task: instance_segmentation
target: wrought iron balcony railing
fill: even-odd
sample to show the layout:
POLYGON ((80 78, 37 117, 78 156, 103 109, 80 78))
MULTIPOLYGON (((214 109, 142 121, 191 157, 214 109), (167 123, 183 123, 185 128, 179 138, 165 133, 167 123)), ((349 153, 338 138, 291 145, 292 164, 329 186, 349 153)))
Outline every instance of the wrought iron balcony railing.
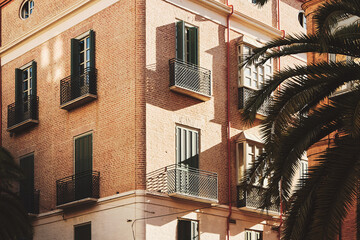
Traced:
POLYGON ((187 63, 181 60, 177 59, 169 59, 170 73, 170 89, 174 91, 189 95, 195 98, 205 101, 210 99, 211 95, 211 71, 191 63, 187 63))
POLYGON ((193 168, 178 166, 180 165, 171 165, 166 167, 147 174, 146 187, 148 191, 163 193, 182 198, 194 199, 205 202, 218 202, 218 181, 217 174, 215 173, 193 168))
POLYGON ((26 98, 22 99, 22 101, 15 102, 9 105, 8 106, 8 122, 7 131, 14 132, 18 132, 24 129, 32 126, 38 124, 38 104, 39 100, 38 96, 30 95, 26 98))
MULTIPOLYGON (((240 207, 247 207, 259 209, 261 206, 261 196, 260 192, 265 188, 254 186, 252 190, 248 193, 244 192, 238 185, 237 190, 237 206, 240 207)), ((268 210, 276 212, 279 212, 279 208, 276 204, 272 204, 268 209, 268 210)))
POLYGON ((99 197, 100 193, 100 172, 96 171, 88 171, 66 177, 62 179, 56 181, 57 199, 57 204, 58 208, 63 207, 60 205, 64 205, 69 203, 78 201, 83 200, 87 200, 83 202, 97 201, 99 197))
POLYGON ((30 195, 24 196, 20 196, 21 202, 22 202, 24 207, 30 215, 31 214, 38 214, 39 212, 39 206, 40 194, 40 190, 33 190, 33 191, 30 195))
MULTIPOLYGON (((247 102, 250 97, 255 91, 255 90, 245 87, 242 87, 238 88, 238 109, 244 109, 245 106, 247 102)), ((268 101, 266 101, 257 112, 259 114, 265 116, 267 116, 267 109, 269 106, 270 102, 268 101)))
POLYGON ((97 98, 97 69, 91 68, 86 68, 83 74, 76 76, 71 75, 65 78, 60 81, 60 107, 67 110, 70 110, 93 100, 97 98))

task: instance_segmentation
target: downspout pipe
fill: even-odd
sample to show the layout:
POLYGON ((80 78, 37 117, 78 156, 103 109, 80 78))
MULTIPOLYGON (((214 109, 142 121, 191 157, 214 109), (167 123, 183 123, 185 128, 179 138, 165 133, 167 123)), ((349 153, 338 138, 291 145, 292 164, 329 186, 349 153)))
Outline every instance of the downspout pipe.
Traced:
POLYGON ((227 135, 228 167, 228 195, 229 213, 227 219, 227 240, 230 240, 230 220, 232 212, 232 201, 231 180, 231 144, 230 123, 230 17, 232 16, 234 9, 233 5, 229 5, 228 0, 226 0, 226 5, 231 8, 231 12, 228 14, 227 19, 227 135))

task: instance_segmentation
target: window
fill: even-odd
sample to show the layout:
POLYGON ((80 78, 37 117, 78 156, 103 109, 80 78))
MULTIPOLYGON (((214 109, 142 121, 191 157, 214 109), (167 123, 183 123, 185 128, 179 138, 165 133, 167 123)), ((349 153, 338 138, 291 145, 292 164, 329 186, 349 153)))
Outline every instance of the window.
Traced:
POLYGON ((95 70, 95 32, 91 30, 75 38, 71 39, 71 83, 72 87, 71 90, 73 95, 81 96, 83 92, 89 92, 89 83, 91 80, 91 75, 92 77, 95 70))
POLYGON ((262 240, 263 238, 263 233, 261 231, 251 230, 245 230, 245 234, 246 236, 245 240, 262 240))
POLYGON ((198 63, 198 31, 197 27, 189 26, 183 22, 185 21, 180 21, 176 23, 176 29, 177 27, 176 34, 176 58, 185 62, 192 63, 197 65, 198 63))
POLYGON ((253 48, 247 45, 242 44, 238 46, 238 52, 239 74, 239 82, 241 87, 246 87, 251 88, 255 90, 261 88, 264 83, 265 80, 269 78, 273 75, 273 64, 271 59, 266 62, 265 64, 261 65, 255 66, 255 64, 249 65, 247 65, 242 68, 240 68, 240 64, 245 60, 245 58, 253 54, 253 48))
MULTIPOLYGON (((308 168, 308 161, 306 160, 301 160, 300 173, 300 180, 303 179, 307 178, 308 168)), ((303 181, 301 181, 301 185, 303 185, 303 181)))
POLYGON ((195 168, 199 168, 199 135, 198 131, 178 126, 176 128, 176 162, 178 165, 195 168))
POLYGON ((307 28, 306 23, 307 25, 306 20, 305 12, 304 11, 300 11, 298 15, 298 20, 300 25, 305 29, 307 28))
POLYGON ((75 199, 77 200, 86 198, 92 196, 92 134, 86 134, 75 139, 75 199))
POLYGON ((91 240, 91 223, 85 223, 87 224, 77 225, 79 226, 74 226, 74 240, 91 240))
POLYGON ((31 102, 35 100, 36 94, 36 84, 37 86, 36 79, 37 76, 36 71, 37 65, 35 61, 31 62, 32 63, 27 64, 21 68, 17 69, 15 69, 15 101, 20 108, 22 113, 26 113, 28 112, 30 107, 31 107, 31 102))
POLYGON ((25 177, 20 183, 20 198, 24 206, 28 213, 35 213, 34 204, 34 156, 35 155, 31 154, 20 159, 20 167, 24 173, 25 177))
POLYGON ((20 15, 22 19, 26 19, 33 13, 34 5, 34 0, 27 0, 22 4, 21 9, 20 15))
MULTIPOLYGON (((359 61, 358 58, 342 55, 330 53, 328 55, 328 59, 329 63, 342 62, 346 62, 348 63, 354 61, 354 62, 358 62, 359 61)), ((336 89, 332 96, 336 96, 344 93, 351 90, 354 87, 358 84, 359 84, 359 81, 357 80, 355 81, 353 81, 345 83, 343 85, 336 89)))
POLYGON ((199 240, 199 226, 198 221, 192 220, 187 220, 181 219, 183 220, 178 220, 178 240, 199 240))
MULTIPOLYGON (((250 169, 252 165, 258 157, 262 154, 264 150, 263 148, 263 144, 255 142, 248 140, 249 141, 245 141, 238 143, 237 142, 238 168, 238 183, 240 183, 247 169, 250 169)), ((268 185, 267 184, 267 179, 265 179, 264 182, 264 186, 268 185)), ((258 181, 255 185, 259 185, 258 181)))

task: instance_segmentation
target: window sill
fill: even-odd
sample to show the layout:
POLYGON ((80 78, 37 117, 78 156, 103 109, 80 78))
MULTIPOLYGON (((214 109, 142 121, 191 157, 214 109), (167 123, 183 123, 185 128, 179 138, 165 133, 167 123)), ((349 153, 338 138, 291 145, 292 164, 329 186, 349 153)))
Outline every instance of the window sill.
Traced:
POLYGON ((7 131, 15 133, 23 131, 23 130, 31 127, 38 124, 39 121, 37 120, 32 119, 28 119, 12 126, 7 128, 7 131))
POLYGON ((88 197, 90 198, 86 198, 79 200, 78 200, 63 204, 56 206, 57 209, 64 209, 73 207, 86 204, 93 203, 95 203, 99 200, 96 198, 92 198, 88 197))
POLYGON ((60 106, 61 109, 68 110, 68 111, 74 109, 94 100, 97 99, 97 95, 92 94, 88 93, 86 94, 81 96, 65 103, 61 105, 60 106))
POLYGON ((208 96, 191 90, 177 86, 171 86, 170 89, 171 90, 175 92, 176 92, 198 99, 202 101, 207 101, 211 99, 211 96, 208 96))

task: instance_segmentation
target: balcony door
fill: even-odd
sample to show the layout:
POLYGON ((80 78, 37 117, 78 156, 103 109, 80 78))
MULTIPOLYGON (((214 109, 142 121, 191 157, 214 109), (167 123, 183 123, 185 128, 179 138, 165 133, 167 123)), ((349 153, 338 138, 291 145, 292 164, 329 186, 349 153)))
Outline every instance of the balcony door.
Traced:
POLYGON ((199 135, 198 131, 193 130, 178 126, 176 128, 176 191, 185 194, 194 195, 198 195, 199 185, 199 176, 198 172, 199 164, 199 135))
POLYGON ((29 119, 32 117, 31 114, 33 112, 31 108, 32 104, 36 98, 36 62, 34 61, 28 64, 27 64, 21 68, 15 70, 15 79, 16 77, 15 84, 15 96, 16 108, 15 112, 16 114, 16 118, 21 121, 25 119, 29 119))
POLYGON ((34 212, 34 155, 30 155, 20 159, 20 167, 25 177, 21 180, 20 185, 20 198, 27 212, 32 213, 34 212))
POLYGON ((93 74, 95 66, 95 35, 94 31, 90 30, 90 31, 82 35, 77 38, 71 39, 71 95, 73 99, 93 91, 91 88, 91 78, 93 74))
POLYGON ((87 135, 79 137, 75 139, 75 199, 77 200, 86 198, 92 196, 92 134, 87 134, 87 135))

